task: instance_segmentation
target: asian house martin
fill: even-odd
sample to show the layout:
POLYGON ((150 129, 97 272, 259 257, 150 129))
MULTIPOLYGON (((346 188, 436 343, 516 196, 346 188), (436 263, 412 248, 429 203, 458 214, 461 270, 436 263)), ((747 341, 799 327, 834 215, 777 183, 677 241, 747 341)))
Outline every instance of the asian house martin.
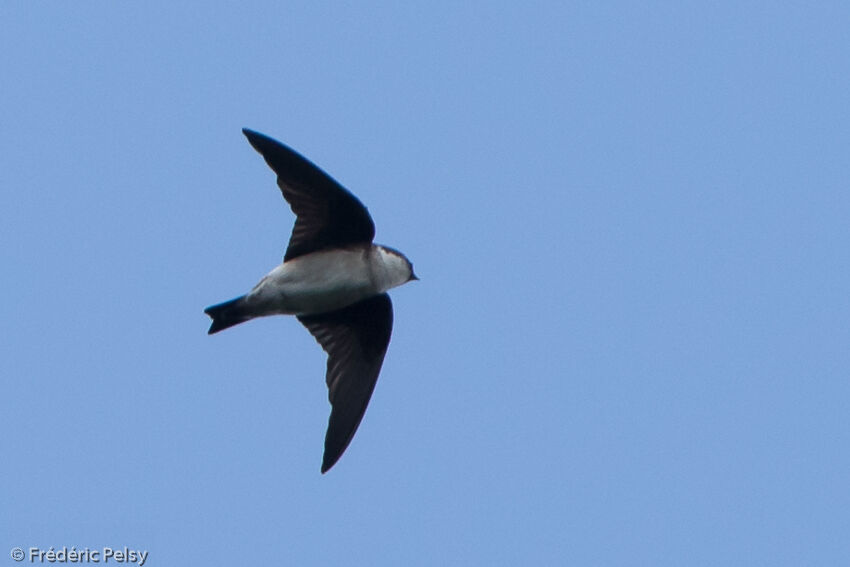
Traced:
POLYGON ((321 473, 325 473, 337 462, 351 441, 363 417, 376 383, 391 336, 393 318, 392 305, 387 290, 417 279, 410 261, 399 251, 373 243, 375 227, 366 207, 352 194, 318 167, 284 144, 250 129, 243 129, 244 135, 277 175, 277 183, 296 218, 283 263, 273 269, 246 295, 204 309, 213 320, 208 332, 212 334, 257 317, 280 314, 295 315, 328 354, 326 378, 332 408, 326 435, 321 473))

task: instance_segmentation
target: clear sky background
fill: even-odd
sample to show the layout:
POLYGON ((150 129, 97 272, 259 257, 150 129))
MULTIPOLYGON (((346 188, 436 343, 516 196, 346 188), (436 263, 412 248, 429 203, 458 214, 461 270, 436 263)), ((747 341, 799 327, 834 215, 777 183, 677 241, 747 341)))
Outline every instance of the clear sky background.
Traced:
POLYGON ((0 6, 0 305, 3 409, 0 413, 0 565, 14 565, 8 549, 123 546, 150 551, 147 565, 849 565, 850 545, 850 8, 844 2, 368 3, 3 2, 0 6), (210 337, 204 307, 243 294, 281 260, 294 221, 270 170, 240 134, 245 126, 273 136, 302 152, 360 197, 376 220, 377 240, 409 255, 421 280, 393 291, 394 335, 371 405, 350 448, 328 475, 319 474, 327 416, 324 352, 293 318, 261 319, 210 337))

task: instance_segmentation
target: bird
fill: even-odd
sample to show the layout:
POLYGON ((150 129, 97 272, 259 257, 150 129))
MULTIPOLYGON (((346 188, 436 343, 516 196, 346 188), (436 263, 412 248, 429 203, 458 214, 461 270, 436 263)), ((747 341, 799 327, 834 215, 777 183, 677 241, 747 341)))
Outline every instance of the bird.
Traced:
POLYGON ((390 340, 393 323, 393 309, 388 290, 418 279, 408 258, 396 249, 373 243, 375 227, 369 212, 359 199, 316 165, 286 145, 261 133, 245 128, 243 134, 277 176, 277 184, 296 218, 282 263, 270 271, 245 295, 208 307, 204 311, 212 320, 208 331, 210 335, 255 318, 273 315, 294 315, 307 329, 327 354, 326 381, 331 411, 325 438, 321 471, 322 475, 335 465, 349 445, 362 420, 375 387, 390 340))

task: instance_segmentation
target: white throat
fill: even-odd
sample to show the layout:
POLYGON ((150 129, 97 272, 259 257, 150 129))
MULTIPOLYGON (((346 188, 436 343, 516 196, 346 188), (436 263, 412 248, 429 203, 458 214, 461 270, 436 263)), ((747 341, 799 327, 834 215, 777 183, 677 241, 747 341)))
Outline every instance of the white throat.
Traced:
POLYGON ((401 285, 409 281, 411 277, 411 267, 409 261, 401 254, 393 250, 379 245, 375 245, 372 250, 372 259, 373 271, 376 285, 382 292, 401 285))

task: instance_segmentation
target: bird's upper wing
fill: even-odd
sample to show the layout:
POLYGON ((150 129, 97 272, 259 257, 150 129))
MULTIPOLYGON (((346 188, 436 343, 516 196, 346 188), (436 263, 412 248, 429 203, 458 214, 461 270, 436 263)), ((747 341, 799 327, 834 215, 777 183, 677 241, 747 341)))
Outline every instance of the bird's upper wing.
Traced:
POLYGON ((352 194, 314 164, 290 148, 271 138, 248 129, 243 129, 243 133, 251 144, 264 158, 277 175, 277 182, 284 196, 297 218, 289 242, 284 261, 319 250, 361 243, 371 243, 375 232, 374 224, 365 206, 352 194))
POLYGON ((393 316, 391 300, 387 294, 380 294, 337 311, 316 315, 297 316, 328 354, 326 379, 332 408, 325 440, 324 456, 321 472, 325 472, 337 462, 351 441, 362 419, 375 386, 391 336, 393 316))

